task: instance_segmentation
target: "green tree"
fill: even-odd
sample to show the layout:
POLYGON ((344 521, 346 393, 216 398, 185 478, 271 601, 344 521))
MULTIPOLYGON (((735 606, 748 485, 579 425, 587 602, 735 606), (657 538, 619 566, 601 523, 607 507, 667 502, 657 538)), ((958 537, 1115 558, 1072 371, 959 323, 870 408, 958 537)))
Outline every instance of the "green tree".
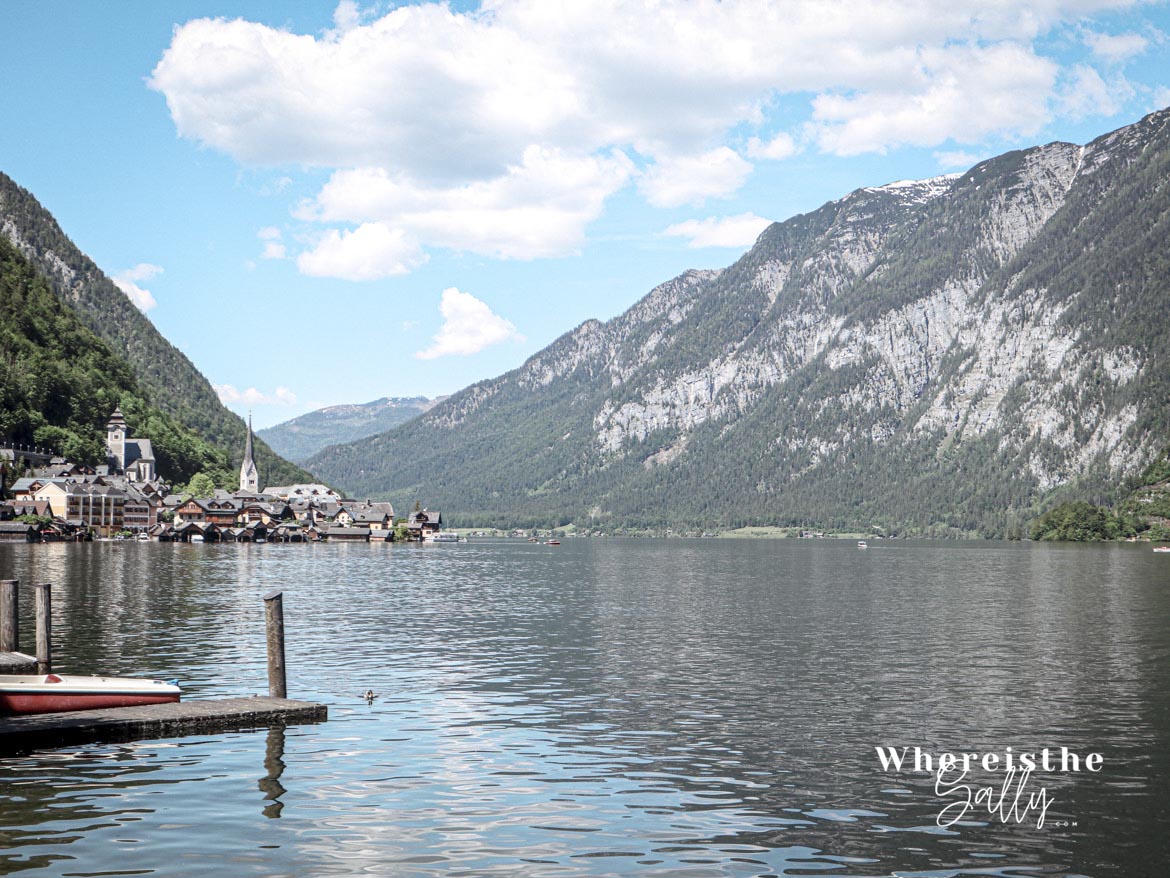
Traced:
POLYGON ((216 487, 215 479, 210 475, 202 471, 193 475, 188 484, 175 492, 185 496, 190 496, 202 498, 211 496, 214 492, 216 487))

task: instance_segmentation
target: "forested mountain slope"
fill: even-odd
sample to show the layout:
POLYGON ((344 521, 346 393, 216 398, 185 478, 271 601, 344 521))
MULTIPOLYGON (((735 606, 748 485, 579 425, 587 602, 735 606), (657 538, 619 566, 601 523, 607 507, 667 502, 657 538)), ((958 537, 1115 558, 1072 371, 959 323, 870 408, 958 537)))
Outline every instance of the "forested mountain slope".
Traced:
MULTIPOLYGON (((52 448, 73 461, 94 465, 105 463, 105 426, 114 408, 120 405, 134 435, 150 436, 160 476, 176 482, 185 481, 196 472, 217 470, 227 465, 227 456, 148 403, 128 363, 84 325, 78 317, 52 294, 49 284, 8 240, 0 235, 0 437, 21 444, 52 448)), ((20 473, 8 472, 9 481, 20 473)))
POLYGON ((864 189, 767 229, 747 254, 724 271, 688 273, 657 288, 630 310, 606 324, 588 321, 510 373, 467 388, 412 422, 371 440, 325 450, 306 464, 319 475, 348 489, 410 503, 417 496, 468 523, 573 521, 580 524, 724 526, 763 523, 1002 533, 1014 522, 1062 499, 1110 500, 1166 446, 1170 417, 1170 116, 1165 110, 1084 146, 1056 143, 1001 155, 958 175, 864 189))
MULTIPOLYGON (((49 282, 54 293, 82 319, 86 326, 128 362, 141 389, 156 407, 227 455, 227 471, 239 469, 247 433, 243 420, 222 405, 208 381, 179 350, 169 343, 100 269, 68 239, 55 220, 31 194, 0 172, 0 235, 9 240, 49 282)), ((312 480, 307 472, 275 455, 263 442, 256 442, 255 455, 263 480, 274 485, 312 480)))

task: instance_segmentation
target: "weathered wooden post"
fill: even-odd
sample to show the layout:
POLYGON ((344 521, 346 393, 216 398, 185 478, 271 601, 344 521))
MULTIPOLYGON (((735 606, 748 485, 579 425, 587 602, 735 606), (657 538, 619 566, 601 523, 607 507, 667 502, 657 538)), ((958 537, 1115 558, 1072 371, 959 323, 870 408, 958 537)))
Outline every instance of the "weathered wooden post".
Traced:
POLYGON ((19 652, 19 582, 15 580, 0 580, 0 652, 19 652))
POLYGON ((51 617, 51 585, 47 583, 35 585, 36 635, 36 652, 37 674, 50 674, 52 670, 51 617))
POLYGON ((264 595, 265 606, 269 692, 270 697, 287 698, 285 658, 285 645, 282 594, 282 590, 274 590, 264 595))

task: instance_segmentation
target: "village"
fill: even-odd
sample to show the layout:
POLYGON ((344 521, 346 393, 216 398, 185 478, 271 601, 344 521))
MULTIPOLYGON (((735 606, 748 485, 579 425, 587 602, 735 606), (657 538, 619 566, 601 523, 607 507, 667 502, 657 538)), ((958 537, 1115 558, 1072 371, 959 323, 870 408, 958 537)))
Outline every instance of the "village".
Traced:
POLYGON ((13 445, 0 448, 0 465, 21 475, 10 484, 7 499, 0 499, 0 542, 123 540, 194 543, 220 542, 299 543, 323 541, 442 541, 451 537, 442 530, 442 513, 416 506, 406 518, 396 519, 392 503, 344 498, 323 483, 260 487, 259 473, 253 457, 253 437, 250 417, 238 491, 216 490, 209 496, 197 497, 185 492, 172 493, 169 485, 157 475, 150 439, 129 437, 123 413, 117 407, 106 425, 106 464, 95 467, 74 463, 39 449, 28 449, 13 445))

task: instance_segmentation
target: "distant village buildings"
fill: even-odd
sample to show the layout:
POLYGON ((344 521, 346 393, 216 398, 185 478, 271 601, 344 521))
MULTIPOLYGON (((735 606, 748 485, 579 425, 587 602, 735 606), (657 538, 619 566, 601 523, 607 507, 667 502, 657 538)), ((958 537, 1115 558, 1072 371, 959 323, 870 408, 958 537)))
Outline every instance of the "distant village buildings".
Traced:
MULTIPOLYGON (((260 490, 260 475, 255 461, 252 424, 250 415, 238 491, 216 490, 210 498, 172 495, 169 486, 158 477, 150 439, 128 437, 128 427, 119 406, 111 415, 106 427, 106 465, 90 468, 36 451, 35 460, 22 451, 20 460, 33 468, 9 487, 9 499, 0 503, 0 541, 132 537, 165 541, 298 542, 326 539, 376 541, 391 541, 398 535, 392 503, 346 499, 322 483, 273 486, 260 490), (51 525, 41 526, 14 520, 25 515, 53 521, 51 525)), ((441 528, 441 514, 416 509, 404 528, 411 539, 423 539, 441 528)), ((16 460, 10 449, 9 461, 16 460)))

